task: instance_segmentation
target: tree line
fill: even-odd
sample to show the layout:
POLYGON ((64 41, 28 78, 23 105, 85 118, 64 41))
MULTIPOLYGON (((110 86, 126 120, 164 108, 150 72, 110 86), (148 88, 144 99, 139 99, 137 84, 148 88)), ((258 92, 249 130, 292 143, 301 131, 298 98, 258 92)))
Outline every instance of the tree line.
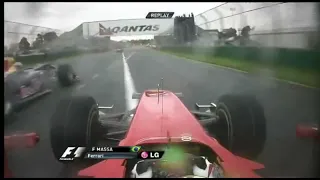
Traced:
POLYGON ((34 49, 39 49, 43 48, 45 44, 49 43, 57 39, 58 37, 57 33, 53 31, 52 32, 48 32, 43 34, 37 34, 37 36, 34 41, 30 44, 30 43, 26 37, 22 37, 19 43, 14 43, 9 45, 9 47, 5 46, 4 49, 5 52, 10 52, 12 53, 20 50, 21 51, 26 51, 34 49))

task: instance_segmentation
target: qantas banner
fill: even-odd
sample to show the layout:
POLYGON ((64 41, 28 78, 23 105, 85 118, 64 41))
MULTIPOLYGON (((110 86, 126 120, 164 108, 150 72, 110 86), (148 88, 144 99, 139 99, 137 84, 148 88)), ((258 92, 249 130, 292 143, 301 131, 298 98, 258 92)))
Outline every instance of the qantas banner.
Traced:
POLYGON ((91 22, 83 23, 83 35, 84 37, 95 36, 115 36, 148 35, 156 35, 165 33, 172 30, 173 29, 174 21, 173 19, 134 19, 130 20, 115 20, 107 21, 91 22))

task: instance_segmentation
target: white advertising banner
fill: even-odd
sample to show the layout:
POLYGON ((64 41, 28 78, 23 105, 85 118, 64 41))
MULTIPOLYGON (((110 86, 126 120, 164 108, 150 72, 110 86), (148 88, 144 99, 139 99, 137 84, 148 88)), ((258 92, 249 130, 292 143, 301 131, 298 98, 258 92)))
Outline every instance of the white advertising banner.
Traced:
POLYGON ((174 19, 131 19, 127 20, 115 20, 105 21, 89 22, 83 23, 83 37, 96 36, 128 36, 151 35, 156 35, 165 33, 168 31, 172 31, 174 24, 174 19))

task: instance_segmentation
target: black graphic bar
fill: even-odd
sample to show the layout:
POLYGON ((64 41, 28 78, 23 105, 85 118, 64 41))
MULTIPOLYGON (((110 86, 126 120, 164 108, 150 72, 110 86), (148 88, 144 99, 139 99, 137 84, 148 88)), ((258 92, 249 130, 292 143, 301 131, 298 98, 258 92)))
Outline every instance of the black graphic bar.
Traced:
POLYGON ((146 17, 146 19, 167 19, 172 18, 172 17, 174 14, 174 12, 149 12, 146 17))

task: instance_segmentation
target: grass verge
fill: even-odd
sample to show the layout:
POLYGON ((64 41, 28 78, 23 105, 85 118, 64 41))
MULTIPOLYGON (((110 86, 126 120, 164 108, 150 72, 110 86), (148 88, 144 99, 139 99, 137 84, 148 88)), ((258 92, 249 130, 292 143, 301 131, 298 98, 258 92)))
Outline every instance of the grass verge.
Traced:
POLYGON ((320 79, 320 73, 315 71, 310 71, 301 69, 286 67, 280 67, 272 66, 260 63, 255 63, 247 61, 243 61, 234 59, 215 57, 210 57, 203 55, 182 53, 162 50, 160 51, 163 52, 178 56, 187 58, 189 59, 203 62, 217 65, 236 69, 248 72, 249 73, 258 73, 262 69, 270 69, 273 73, 273 78, 281 79, 283 80, 290 81, 309 86, 313 87, 320 88, 319 77, 320 79))

